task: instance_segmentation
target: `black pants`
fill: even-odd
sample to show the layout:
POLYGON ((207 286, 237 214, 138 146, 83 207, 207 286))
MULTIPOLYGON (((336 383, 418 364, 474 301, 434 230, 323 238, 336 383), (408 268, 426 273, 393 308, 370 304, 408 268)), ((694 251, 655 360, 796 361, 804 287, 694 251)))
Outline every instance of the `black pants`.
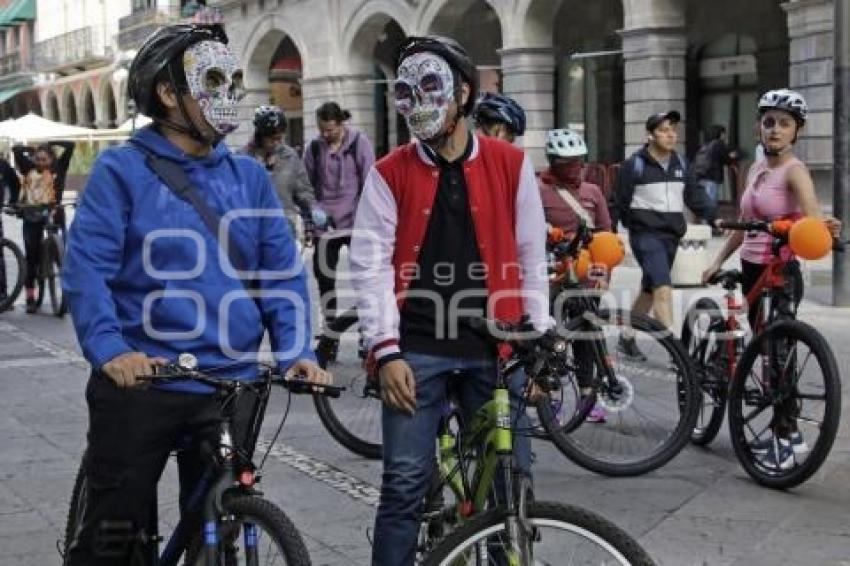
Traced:
MULTIPOLYGON (((11 252, 4 252, 3 257, 0 257, 0 299, 5 298, 8 292, 6 269, 6 254, 8 253, 11 259, 11 252)), ((0 239, 4 238, 2 215, 0 215, 0 239)))
MULTIPOLYGON (((778 298, 779 304, 774 305, 782 312, 795 313, 803 295, 804 289, 804 284, 799 261, 793 260, 786 264, 785 273, 791 285, 793 306, 789 304, 782 304, 783 298, 778 298)), ((749 294, 767 267, 765 264, 759 264, 741 260, 742 271, 741 283, 744 296, 749 294)), ((755 330, 759 307, 757 304, 748 305, 748 319, 751 328, 755 330)))
POLYGON ((35 286, 36 276, 41 259, 41 243, 44 237, 45 222, 33 222, 24 220, 23 225, 23 234, 26 262, 26 270, 25 287, 32 288, 35 286))
POLYGON ((336 289, 335 291, 337 267, 342 246, 350 246, 351 236, 335 236, 331 233, 320 236, 316 244, 316 254, 313 259, 313 270, 318 286, 322 311, 326 324, 336 316, 336 289))
MULTIPOLYGON (((182 393, 152 389, 120 389, 109 378, 99 373, 92 373, 86 392, 90 421, 85 466, 88 482, 84 512, 66 556, 65 566, 110 566, 148 564, 137 560, 151 551, 132 541, 106 541, 109 534, 137 534, 143 529, 150 534, 151 507, 156 501, 157 485, 170 453, 179 445, 178 460, 181 510, 203 473, 206 451, 215 447, 221 412, 220 404, 213 395, 182 393)), ((246 398, 239 403, 234 436, 235 442, 244 443, 254 398, 246 398)))

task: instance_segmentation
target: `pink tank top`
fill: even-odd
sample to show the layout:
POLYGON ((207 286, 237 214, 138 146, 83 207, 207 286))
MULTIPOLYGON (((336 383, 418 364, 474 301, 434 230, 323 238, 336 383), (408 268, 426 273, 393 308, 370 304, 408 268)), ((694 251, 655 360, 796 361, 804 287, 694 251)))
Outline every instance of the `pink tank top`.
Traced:
MULTIPOLYGON (((762 160, 754 163, 748 175, 747 186, 741 200, 741 213, 744 220, 763 220, 768 221, 783 218, 795 218, 803 216, 798 202, 787 181, 789 171, 795 167, 806 167, 801 161, 795 157, 784 164, 772 169, 768 167, 767 160, 762 160)), ((746 233, 740 253, 741 259, 754 263, 763 264, 769 263, 772 257, 772 236, 765 233, 746 233)), ((780 257, 786 260, 791 258, 790 250, 786 247, 780 257)))

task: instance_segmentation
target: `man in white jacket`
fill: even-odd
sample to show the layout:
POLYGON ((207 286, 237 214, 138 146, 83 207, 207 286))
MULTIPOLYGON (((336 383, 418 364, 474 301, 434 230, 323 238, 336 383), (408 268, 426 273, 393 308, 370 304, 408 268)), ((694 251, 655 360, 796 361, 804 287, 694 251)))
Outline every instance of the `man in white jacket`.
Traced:
MULTIPOLYGON (((370 170, 357 212, 352 241, 352 276, 362 325, 378 375, 384 404, 383 418, 384 470, 380 504, 376 520, 373 565, 413 565, 420 519, 419 510, 433 466, 437 428, 450 380, 458 393, 465 422, 492 396, 497 373, 497 357, 491 342, 470 325, 470 318, 485 317, 515 322, 526 316, 539 331, 548 327, 548 283, 545 260, 545 221, 532 165, 520 150, 496 138, 477 137, 470 132, 466 120, 475 102, 476 69, 463 48, 452 40, 438 37, 412 37, 403 45, 398 58, 396 105, 417 141, 397 149, 370 170)), ((522 436, 516 438, 516 459, 520 472, 530 474, 530 440, 522 436)), ((525 385, 517 379, 511 386, 516 407, 525 385)))

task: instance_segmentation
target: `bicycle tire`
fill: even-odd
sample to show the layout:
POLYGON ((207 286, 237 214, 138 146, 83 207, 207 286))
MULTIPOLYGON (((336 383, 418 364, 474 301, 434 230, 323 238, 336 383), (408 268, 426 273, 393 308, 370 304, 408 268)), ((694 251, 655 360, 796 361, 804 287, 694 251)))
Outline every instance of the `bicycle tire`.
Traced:
POLYGON ((73 537, 80 519, 81 509, 81 504, 85 501, 87 485, 87 476, 85 472, 85 464, 86 454, 84 453, 81 459, 75 478, 74 485, 72 489, 62 545, 62 551, 63 563, 68 551, 68 547, 73 537))
MULTIPOLYGON (((610 557, 618 559, 616 563, 633 566, 651 566, 655 564, 653 560, 634 538, 609 521, 590 511, 569 505, 551 502, 537 502, 528 503, 527 514, 529 522, 539 528, 540 525, 561 524, 569 531, 597 544, 606 551, 610 557)), ((457 564, 457 553, 463 551, 464 546, 474 544, 478 540, 498 532, 500 525, 503 529, 508 513, 502 508, 497 508, 476 516, 446 536, 425 559, 422 566, 440 566, 457 564)), ((594 564, 603 563, 595 559, 594 564)))
POLYGON ((841 386, 839 369, 833 352, 826 340, 814 327, 798 320, 782 320, 771 325, 745 348, 730 388, 729 399, 729 430, 734 452, 745 471, 760 485, 776 489, 788 489, 801 484, 818 471, 828 455, 837 434, 841 408, 841 386), (746 403, 746 396, 754 393, 747 390, 747 379, 766 343, 784 338, 805 343, 823 370, 823 397, 825 402, 823 422, 818 427, 820 432, 814 446, 810 448, 805 462, 786 473, 770 473, 764 466, 760 466, 747 440, 743 410, 746 403))
POLYGON ((23 252, 14 242, 3 237, 0 241, 0 253, 2 253, 3 269, 5 270, 6 283, 5 296, 0 301, 0 312, 7 310, 12 307, 22 291, 26 274, 26 266, 23 252), (10 274, 6 264, 7 255, 14 260, 15 269, 15 273, 10 274), (14 281, 10 281, 10 277, 14 277, 14 281))
MULTIPOLYGON (((602 320, 614 320, 619 327, 625 321, 629 321, 634 330, 648 333, 670 356, 675 365, 678 420, 672 432, 658 450, 640 459, 629 462, 610 462, 595 455, 572 437, 592 424, 586 422, 569 433, 551 425, 554 421, 543 403, 538 405, 540 421, 556 448, 573 462, 593 472, 612 477, 625 477, 645 474, 664 465, 680 452, 689 441, 691 431, 697 417, 699 388, 693 367, 680 341, 665 327, 653 319, 623 310, 600 309, 597 316, 602 320)), ((585 321, 577 318, 567 322, 567 332, 576 330, 585 321)))
MULTIPOLYGON (((706 297, 700 299, 686 314, 682 326, 681 339, 695 367, 700 383, 702 402, 698 410, 698 417, 690 436, 693 444, 700 446, 707 446, 715 439, 722 425, 725 414, 728 395, 728 380, 722 379, 719 385, 708 381, 709 360, 716 359, 719 344, 716 340, 711 344, 707 338, 697 338, 692 329, 701 313, 706 313, 709 318, 706 332, 725 332, 726 326, 719 304, 713 299, 706 297), (702 419, 707 408, 709 412, 708 419, 702 419)), ((724 376, 727 368, 722 367, 719 374, 724 376)))
POLYGON ((45 248, 46 254, 43 258, 45 262, 45 268, 44 272, 53 314, 58 317, 64 317, 67 311, 67 305, 66 300, 61 288, 61 271, 63 263, 64 249, 64 245, 61 236, 56 234, 48 237, 45 248))
MULTIPOLYGON (((271 502, 255 495, 243 494, 235 494, 226 496, 222 504, 224 516, 243 518, 247 522, 258 526, 270 537, 282 554, 286 566, 311 566, 310 556, 302 537, 293 523, 281 509, 271 502)), ((187 546, 184 564, 189 565, 204 566, 200 532, 187 546)))
MULTIPOLYGON (((352 376, 336 376, 338 383, 340 377, 344 380, 348 377, 351 381, 345 381, 346 390, 337 400, 323 395, 313 395, 314 404, 321 422, 330 435, 340 444, 351 452, 368 459, 380 459, 382 455, 382 443, 375 440, 374 435, 368 438, 347 426, 339 413, 344 403, 351 402, 355 396, 359 396, 365 382, 366 377, 364 369, 355 367, 352 376)), ((352 310, 341 315, 332 321, 327 330, 319 339, 315 352, 319 366, 326 370, 334 362, 337 338, 358 323, 357 313, 352 310)), ((370 419, 376 414, 379 420, 382 408, 380 399, 362 398, 361 402, 370 419), (370 406, 371 401, 374 405, 370 406)))

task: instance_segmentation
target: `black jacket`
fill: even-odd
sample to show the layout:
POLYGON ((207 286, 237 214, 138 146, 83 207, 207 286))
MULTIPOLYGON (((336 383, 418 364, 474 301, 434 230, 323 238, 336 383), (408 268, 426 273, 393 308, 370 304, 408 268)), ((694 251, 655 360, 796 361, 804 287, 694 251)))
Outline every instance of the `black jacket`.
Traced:
POLYGON ((10 204, 17 202, 20 189, 20 181, 16 172, 5 159, 0 158, 0 180, 2 180, 2 184, 0 184, 0 205, 6 202, 10 204))
POLYGON ((666 172, 645 147, 628 158, 620 169, 611 207, 613 227, 620 220, 629 231, 655 231, 681 238, 685 233, 687 228, 684 212, 685 205, 699 216, 711 222, 714 218, 713 206, 705 192, 688 170, 687 165, 675 151, 671 156, 666 172))

